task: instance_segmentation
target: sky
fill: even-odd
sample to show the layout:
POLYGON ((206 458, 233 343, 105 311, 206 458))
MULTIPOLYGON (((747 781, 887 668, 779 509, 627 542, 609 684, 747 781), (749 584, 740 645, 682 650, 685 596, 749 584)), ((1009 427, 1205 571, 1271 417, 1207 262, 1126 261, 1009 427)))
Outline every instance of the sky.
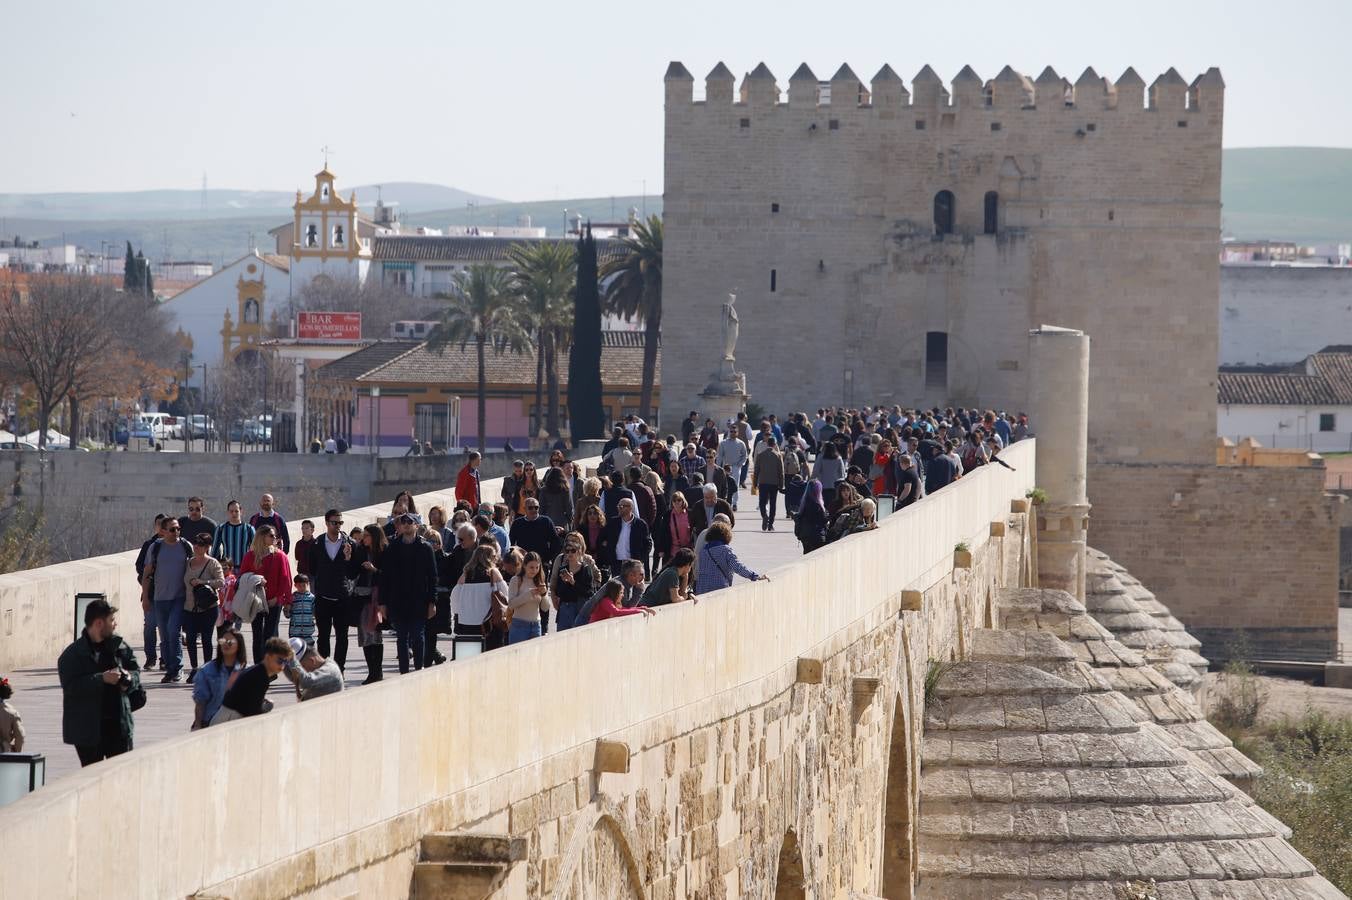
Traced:
POLYGON ((788 76, 804 60, 824 79, 845 61, 865 81, 886 61, 907 81, 927 62, 948 82, 967 63, 986 79, 1006 64, 1035 77, 1046 64, 1073 80, 1089 65, 1112 79, 1132 65, 1148 83, 1172 64, 1188 81, 1211 65, 1220 66, 1226 81, 1225 146, 1352 146, 1352 116, 1347 115, 1349 0, 1304 0, 1284 5, 1255 0, 1134 0, 1112 3, 1052 0, 933 2, 748 2, 588 3, 421 0, 196 3, 86 0, 5 3, 0 82, 6 85, 0 144, 0 192, 199 189, 205 172, 211 188, 290 190, 309 185, 326 145, 340 186, 395 181, 434 182, 513 201, 661 192, 663 76, 669 60, 682 60, 698 81, 721 59, 740 77, 764 60, 786 89, 788 76))

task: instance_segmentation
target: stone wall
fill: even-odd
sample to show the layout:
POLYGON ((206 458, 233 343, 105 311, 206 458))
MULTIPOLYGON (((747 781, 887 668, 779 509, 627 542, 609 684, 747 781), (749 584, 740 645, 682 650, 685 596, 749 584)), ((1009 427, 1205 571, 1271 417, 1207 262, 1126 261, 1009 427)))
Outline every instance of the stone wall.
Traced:
MULTIPOLYGON (((248 515, 255 509, 259 495, 273 492, 279 510, 291 520, 328 509, 388 502, 402 489, 421 494, 453 483, 465 459, 461 456, 391 457, 377 459, 361 454, 56 452, 44 453, 0 452, 0 509, 17 501, 36 506, 40 499, 48 520, 58 531, 70 531, 59 524, 79 521, 79 542, 72 546, 56 534, 56 553, 67 551, 79 557, 137 547, 148 534, 156 513, 184 514, 188 496, 199 495, 207 501, 207 515, 221 522, 228 499, 240 498, 248 515)), ((487 454, 481 468, 483 478, 497 478, 510 471, 512 458, 530 458, 543 466, 549 453, 487 454)))
POLYGON ((525 838, 525 858, 511 866, 495 897, 685 897, 772 896, 781 872, 800 873, 810 896, 908 895, 913 859, 920 724, 927 662, 966 656, 974 629, 990 622, 993 591, 1029 572, 1031 548, 1026 514, 1009 512, 1032 484, 1034 446, 1028 441, 1007 451, 1016 472, 990 466, 860 534, 775 571, 771 582, 747 583, 649 618, 606 622, 155 745, 53 785, 0 811, 0 838, 9 857, 27 861, 5 875, 6 896, 84 896, 113 884, 123 896, 280 897, 403 896, 408 893, 421 837, 434 832, 498 833, 525 838), (251 788, 248 803, 204 803, 185 816, 182 803, 205 772, 251 788), (971 567, 955 568, 954 544, 971 545, 971 567), (119 810, 115 832, 93 810, 119 810), (138 852, 117 843, 123 833, 136 833, 138 852))
POLYGON ((1295 363, 1330 344, 1344 343, 1352 332, 1352 267, 1278 267, 1229 265, 1220 267, 1220 295, 1219 324, 1221 365, 1295 363))
POLYGON ((1339 540, 1342 499, 1323 493, 1324 469, 1143 465, 1091 465, 1089 542, 1129 569, 1203 641, 1202 654, 1215 662, 1232 658, 1232 645, 1243 636, 1252 658, 1324 661, 1333 657, 1337 639, 1339 540))
POLYGON ((718 366, 719 343, 708 339, 727 291, 737 288, 742 338, 736 356, 755 401, 780 415, 830 402, 941 405, 957 401, 1020 410, 1027 401, 1027 331, 1044 323, 1084 330, 1096 338, 1090 365, 1090 459, 1200 463, 1211 459, 1215 423, 1220 167, 1223 89, 1214 70, 1190 91, 1181 81, 1163 85, 1147 109, 1134 72, 1110 97, 1104 81, 1089 72, 1067 103, 1064 82, 1055 73, 1031 102, 1017 78, 995 82, 989 104, 976 74, 953 82, 953 101, 933 72, 907 84, 881 73, 864 103, 858 78, 845 67, 832 82, 830 103, 818 102, 816 77, 803 70, 786 87, 766 71, 743 82, 746 95, 735 103, 732 75, 709 77, 699 102, 690 73, 675 63, 667 75, 665 117, 665 317, 662 413, 667 422, 683 417, 718 366), (953 193, 954 232, 936 236, 934 209, 940 191, 953 193), (947 376, 927 359, 926 332, 947 335, 947 376), (991 191, 999 198, 996 234, 984 230, 984 198, 991 191))

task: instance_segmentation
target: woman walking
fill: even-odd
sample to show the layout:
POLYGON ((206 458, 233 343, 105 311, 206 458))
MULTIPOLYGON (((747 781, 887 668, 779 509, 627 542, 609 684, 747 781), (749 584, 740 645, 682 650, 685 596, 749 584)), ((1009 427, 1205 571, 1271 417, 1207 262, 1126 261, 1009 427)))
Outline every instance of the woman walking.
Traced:
POLYGON ((820 483, 822 487, 824 505, 829 508, 834 501, 835 491, 835 485, 845 478, 846 468, 838 447, 834 442, 827 442, 823 446, 820 454, 815 461, 812 470, 812 478, 820 483))
POLYGON ((359 547, 354 551, 353 560, 357 567, 358 574, 349 599, 349 620, 357 624, 358 640, 367 664, 368 674, 362 685, 382 680, 383 644, 380 628, 378 586, 381 558, 388 543, 382 526, 371 524, 362 529, 359 547))
POLYGON ((582 488, 582 494, 575 502, 573 520, 573 529, 581 529, 585 522, 586 510, 590 507, 599 507, 601 502, 602 483, 600 478, 594 476, 586 479, 582 488))
POLYGON ((690 520, 688 501, 683 493, 675 492, 671 497, 669 508, 663 514, 653 532, 654 545, 659 563, 671 560, 680 549, 693 549, 696 536, 690 520))
POLYGON ((563 468, 550 467, 546 473, 539 501, 540 505, 540 514, 548 518, 557 529, 570 529, 573 513, 573 505, 563 468))
POLYGON ((257 527, 252 547, 245 555, 240 567, 241 574, 256 573, 264 579, 268 611, 255 617, 251 623, 254 655, 256 659, 262 658, 264 644, 268 638, 278 636, 282 608, 290 603, 293 577, 289 557, 277 546, 277 533, 273 526, 265 524, 257 527))
POLYGON ((824 502, 822 482, 814 478, 809 482, 799 509, 795 525, 795 535, 801 544, 805 555, 825 545, 828 520, 824 502))
POLYGON ((515 507, 511 511, 514 516, 525 516, 527 499, 539 499, 540 493, 540 486, 535 466, 531 461, 525 461, 522 478, 516 492, 515 507))
POLYGON ((550 610, 550 599, 541 557, 538 553, 532 551, 525 554, 519 572, 509 583, 508 606, 512 613, 512 619, 508 634, 508 645, 541 636, 541 613, 550 610))
POLYGON ((187 562, 184 578, 186 591, 183 625, 190 664, 190 670, 186 680, 188 684, 193 684, 199 671, 197 649, 200 640, 203 665, 212 661, 212 633, 219 609, 220 596, 225 584, 225 576, 221 564, 209 554, 214 536, 203 532, 196 535, 193 540, 194 556, 187 562))

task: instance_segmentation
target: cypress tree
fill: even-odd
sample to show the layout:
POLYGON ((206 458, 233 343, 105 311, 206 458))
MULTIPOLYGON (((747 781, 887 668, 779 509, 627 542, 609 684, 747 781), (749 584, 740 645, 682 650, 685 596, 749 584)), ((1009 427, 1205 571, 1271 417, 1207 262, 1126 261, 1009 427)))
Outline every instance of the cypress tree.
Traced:
POLYGON ((123 290, 129 293, 134 292, 138 290, 137 278, 138 273, 136 268, 135 259, 129 239, 126 245, 126 251, 124 263, 124 273, 123 290))
POLYGON ((602 346, 600 297, 598 283, 596 246, 589 222, 584 234, 578 238, 577 275, 572 346, 569 363, 568 405, 573 446, 583 439, 604 437, 605 413, 602 402, 601 361, 602 346))

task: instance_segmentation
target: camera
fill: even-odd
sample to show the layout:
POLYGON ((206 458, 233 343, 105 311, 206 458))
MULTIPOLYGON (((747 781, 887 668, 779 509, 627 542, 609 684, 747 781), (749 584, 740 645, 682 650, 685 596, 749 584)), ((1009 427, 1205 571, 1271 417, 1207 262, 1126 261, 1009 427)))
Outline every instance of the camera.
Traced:
POLYGON ((119 667, 118 672, 119 677, 117 682, 120 689, 126 690, 131 688, 132 682, 129 673, 125 670, 119 667))

